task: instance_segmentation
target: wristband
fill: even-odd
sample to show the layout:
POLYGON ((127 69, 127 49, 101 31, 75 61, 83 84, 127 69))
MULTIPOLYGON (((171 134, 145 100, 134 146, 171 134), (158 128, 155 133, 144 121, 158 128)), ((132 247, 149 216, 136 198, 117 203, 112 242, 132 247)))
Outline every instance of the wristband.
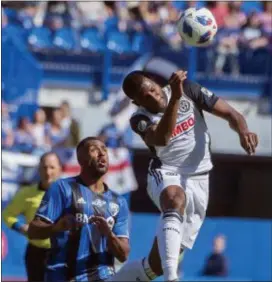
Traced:
POLYGON ((12 229, 16 231, 21 233, 21 227, 25 224, 20 222, 15 222, 11 227, 12 229))

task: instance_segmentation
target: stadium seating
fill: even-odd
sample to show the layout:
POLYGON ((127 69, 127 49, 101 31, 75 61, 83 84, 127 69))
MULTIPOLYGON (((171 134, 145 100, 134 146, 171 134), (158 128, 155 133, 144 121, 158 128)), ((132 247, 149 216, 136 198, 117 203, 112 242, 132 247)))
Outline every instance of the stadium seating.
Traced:
POLYGON ((75 35, 72 29, 68 28, 63 28, 56 31, 53 41, 54 46, 63 50, 68 50, 66 51, 73 50, 76 46, 75 35))
POLYGON ((152 37, 147 34, 141 33, 135 33, 132 39, 132 51, 138 53, 140 53, 149 52, 153 50, 153 44, 152 37))
POLYGON ((99 52, 105 50, 106 47, 104 39, 101 35, 98 30, 93 28, 94 29, 87 29, 84 31, 83 32, 81 36, 81 47, 84 49, 94 52, 99 52))
POLYGON ((130 42, 129 37, 126 33, 119 32, 117 31, 112 31, 108 36, 107 46, 109 50, 113 51, 120 54, 121 53, 130 52, 132 51, 130 42))
POLYGON ((49 49, 53 47, 52 42, 52 35, 51 31, 47 28, 43 27, 33 28, 28 38, 28 42, 32 47, 40 49, 49 49))

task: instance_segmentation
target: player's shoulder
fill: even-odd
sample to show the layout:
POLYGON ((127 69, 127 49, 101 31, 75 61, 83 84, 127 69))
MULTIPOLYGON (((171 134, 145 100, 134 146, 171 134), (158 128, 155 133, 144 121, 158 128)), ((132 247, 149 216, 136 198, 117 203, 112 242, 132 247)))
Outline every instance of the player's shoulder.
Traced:
POLYGON ((55 189, 59 189, 62 192, 66 194, 66 192, 72 188, 73 184, 78 182, 77 177, 67 177, 65 178, 61 178, 57 180, 52 183, 51 188, 55 189))
POLYGON ((112 199, 111 203, 112 203, 116 204, 119 208, 119 209, 124 206, 127 206, 127 200, 123 196, 118 194, 110 189, 109 188, 109 192, 110 194, 112 199))
POLYGON ((131 116, 130 120, 133 120, 139 117, 150 117, 152 114, 147 111, 147 110, 142 107, 138 107, 138 108, 131 116))
POLYGON ((197 94, 195 93, 199 92, 200 88, 201 88, 200 84, 199 84, 196 82, 192 81, 188 79, 186 79, 183 84, 183 87, 185 94, 189 96, 192 95, 197 94))
POLYGON ((154 118, 153 118, 151 114, 150 114, 144 109, 141 108, 138 110, 131 116, 130 121, 130 125, 133 131, 140 134, 141 132, 145 131, 147 127, 151 124, 152 124, 154 118))

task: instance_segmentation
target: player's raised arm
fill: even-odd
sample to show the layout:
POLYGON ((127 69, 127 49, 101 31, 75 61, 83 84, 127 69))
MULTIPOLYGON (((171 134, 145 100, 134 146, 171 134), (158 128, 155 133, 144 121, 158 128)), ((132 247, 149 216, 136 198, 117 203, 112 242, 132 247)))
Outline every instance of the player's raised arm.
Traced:
POLYGON ((255 153, 255 150, 258 144, 258 138, 256 134, 250 131, 249 131, 246 120, 245 120, 244 116, 237 111, 232 107, 225 101, 223 99, 219 98, 217 102, 215 104, 212 111, 213 114, 222 118, 228 121, 231 128, 237 132, 239 136, 241 145, 246 152, 251 155, 255 153))
POLYGON ((258 138, 256 134, 249 131, 246 121, 242 114, 237 111, 221 98, 218 97, 213 93, 204 87, 196 83, 189 81, 185 81, 184 86, 185 93, 194 101, 201 110, 207 111, 228 121, 231 128, 237 132, 239 136, 241 145, 248 154, 253 154, 258 144, 258 138))
POLYGON ((128 75, 123 84, 123 89, 126 95, 132 99, 136 105, 140 105, 146 108, 150 112, 156 114, 160 112, 164 113, 158 124, 145 124, 148 120, 132 119, 131 122, 132 129, 141 135, 146 144, 150 146, 163 146, 167 145, 170 139, 177 120, 177 114, 180 103, 180 99, 183 93, 183 82, 187 77, 187 72, 179 71, 172 74, 169 82, 172 92, 168 105, 167 106, 166 98, 161 92, 160 94, 159 86, 153 81, 141 74, 141 72, 135 72, 128 75))

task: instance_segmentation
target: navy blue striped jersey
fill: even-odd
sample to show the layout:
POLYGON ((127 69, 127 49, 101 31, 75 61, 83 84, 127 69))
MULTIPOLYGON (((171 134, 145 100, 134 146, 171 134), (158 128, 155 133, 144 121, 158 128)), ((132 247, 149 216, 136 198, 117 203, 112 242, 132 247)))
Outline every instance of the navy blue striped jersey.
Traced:
POLYGON ((83 223, 83 226, 73 231, 60 232, 51 238, 51 242, 52 248, 49 259, 46 274, 46 281, 70 281, 76 279, 76 281, 94 281, 107 279, 114 274, 114 258, 107 248, 107 239, 101 235, 95 225, 89 223, 89 218, 94 215, 98 215, 102 216, 106 219, 114 234, 119 237, 129 237, 128 226, 128 218, 129 214, 126 200, 122 197, 115 194, 105 185, 106 189, 104 193, 100 194, 95 193, 82 183, 79 177, 70 177, 72 178, 61 179, 52 184, 50 188, 45 194, 36 215, 47 222, 54 223, 61 217, 69 214, 73 214, 78 222, 83 223))

